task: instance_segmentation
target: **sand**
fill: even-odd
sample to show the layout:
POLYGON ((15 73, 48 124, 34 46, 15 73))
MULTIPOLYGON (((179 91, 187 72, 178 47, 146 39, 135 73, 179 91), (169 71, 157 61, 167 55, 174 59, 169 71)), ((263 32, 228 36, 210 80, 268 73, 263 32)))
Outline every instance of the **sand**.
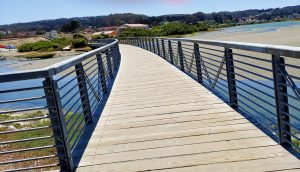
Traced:
POLYGON ((191 36, 188 38, 199 39, 212 39, 217 40, 232 41, 256 43, 261 43, 278 45, 299 46, 300 48, 300 29, 299 25, 294 27, 284 28, 280 28, 278 31, 268 32, 257 33, 253 32, 243 32, 227 33, 220 31, 209 33, 200 33, 196 35, 191 36))

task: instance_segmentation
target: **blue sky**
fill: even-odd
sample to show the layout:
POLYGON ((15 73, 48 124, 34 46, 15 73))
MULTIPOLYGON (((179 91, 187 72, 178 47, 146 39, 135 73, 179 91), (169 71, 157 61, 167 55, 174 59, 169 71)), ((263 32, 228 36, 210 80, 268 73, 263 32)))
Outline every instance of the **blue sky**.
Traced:
POLYGON ((0 24, 9 24, 19 22, 24 22, 48 19, 78 17, 89 16, 106 15, 114 13, 122 13, 129 12, 154 16, 166 14, 171 14, 192 13, 200 11, 204 12, 233 11, 251 9, 257 9, 281 7, 295 5, 300 5, 300 0, 0 0, 0 24))

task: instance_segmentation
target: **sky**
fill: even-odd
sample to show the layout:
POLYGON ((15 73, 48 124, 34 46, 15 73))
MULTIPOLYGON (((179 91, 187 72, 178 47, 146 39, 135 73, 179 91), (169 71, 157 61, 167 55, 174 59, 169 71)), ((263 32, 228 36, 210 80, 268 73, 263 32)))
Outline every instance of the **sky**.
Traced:
POLYGON ((48 19, 65 18, 76 17, 93 16, 106 15, 116 13, 124 13, 129 12, 139 14, 144 14, 150 16, 155 16, 169 14, 190 14, 201 11, 206 13, 224 11, 234 11, 250 9, 259 9, 283 7, 287 6, 300 5, 300 0, 0 0, 0 25, 5 24, 34 21, 48 19))

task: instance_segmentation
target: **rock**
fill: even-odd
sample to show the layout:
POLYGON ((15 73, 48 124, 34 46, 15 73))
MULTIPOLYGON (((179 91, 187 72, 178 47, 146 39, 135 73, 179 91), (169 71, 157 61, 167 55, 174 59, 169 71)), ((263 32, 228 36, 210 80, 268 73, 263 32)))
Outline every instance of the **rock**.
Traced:
POLYGON ((64 51, 71 51, 71 46, 66 46, 68 47, 64 47, 63 50, 64 51))

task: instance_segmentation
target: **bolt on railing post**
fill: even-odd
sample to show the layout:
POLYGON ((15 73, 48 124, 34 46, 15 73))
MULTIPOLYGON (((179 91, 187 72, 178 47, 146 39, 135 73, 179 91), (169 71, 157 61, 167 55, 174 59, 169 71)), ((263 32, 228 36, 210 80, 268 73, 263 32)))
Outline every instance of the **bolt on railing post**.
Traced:
POLYGON ((196 65, 197 73, 197 79, 199 83, 203 83, 202 72, 202 70, 200 58, 201 53, 200 55, 199 45, 196 43, 194 43, 194 53, 196 65))
POLYGON ((180 41, 178 41, 178 52, 180 63, 180 68, 183 72, 184 70, 184 57, 182 49, 182 45, 180 41))
POLYGON ((84 73, 84 69, 82 63, 78 63, 80 64, 75 65, 76 72, 78 84, 81 100, 82 109, 84 110, 85 121, 88 122, 86 123, 92 122, 92 113, 89 99, 88 95, 88 91, 86 83, 86 77, 84 73))
POLYGON ((162 45, 162 56, 165 60, 166 58, 166 51, 165 46, 163 38, 161 41, 162 45))
POLYGON ((97 57, 98 71, 98 75, 100 83, 99 85, 101 85, 102 89, 103 92, 106 93, 108 92, 107 87, 106 79, 105 74, 105 72, 103 64, 103 60, 101 54, 97 54, 96 57, 97 57))
POLYGON ((170 57, 170 63, 173 64, 174 64, 173 57, 173 53, 171 40, 168 40, 169 53, 170 57))
POLYGON ((108 73, 111 79, 113 78, 113 73, 112 66, 110 58, 111 57, 110 52, 110 50, 108 49, 105 51, 107 64, 108 69, 108 73))
POLYGON ((236 91, 236 83, 235 79, 234 66, 232 50, 233 49, 225 48, 224 57, 225 55, 226 65, 227 74, 228 90, 230 102, 231 107, 235 109, 238 108, 237 94, 236 91))
POLYGON ((156 38, 157 52, 158 55, 161 56, 161 52, 159 42, 160 41, 156 38))
POLYGON ((55 142, 57 154, 60 156, 58 156, 60 167, 61 167, 61 171, 74 171, 74 163, 72 158, 71 149, 70 143, 68 141, 67 130, 64 115, 62 111, 62 105, 58 88, 57 82, 53 80, 53 77, 48 77, 43 81, 43 85, 50 118, 55 142))
POLYGON ((289 113, 289 108, 286 104, 288 103, 287 91, 286 80, 279 71, 285 71, 285 63, 284 58, 279 56, 280 55, 272 55, 272 64, 274 83, 275 102, 276 104, 277 124, 278 129, 279 141, 280 144, 286 146, 290 146, 289 141, 291 144, 291 136, 285 132, 291 133, 291 131, 290 126, 286 123, 289 123, 289 115, 285 115, 289 113))

